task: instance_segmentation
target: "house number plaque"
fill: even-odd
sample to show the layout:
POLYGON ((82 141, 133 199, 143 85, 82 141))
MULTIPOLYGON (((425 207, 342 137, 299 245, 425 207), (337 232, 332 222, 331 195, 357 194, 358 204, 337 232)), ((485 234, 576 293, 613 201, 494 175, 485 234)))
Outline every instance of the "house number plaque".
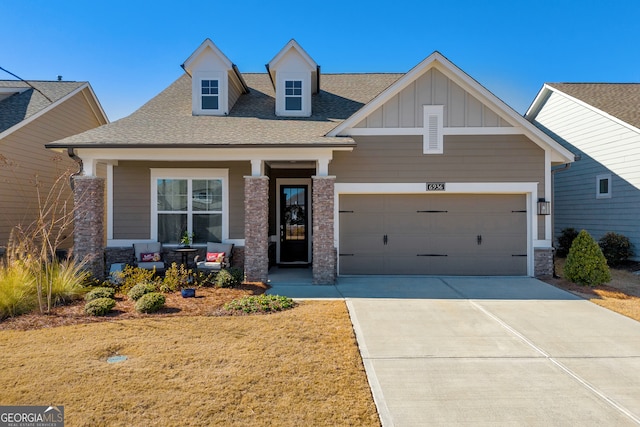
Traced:
POLYGON ((445 191, 445 183, 428 183, 430 182, 426 183, 426 191, 445 191))

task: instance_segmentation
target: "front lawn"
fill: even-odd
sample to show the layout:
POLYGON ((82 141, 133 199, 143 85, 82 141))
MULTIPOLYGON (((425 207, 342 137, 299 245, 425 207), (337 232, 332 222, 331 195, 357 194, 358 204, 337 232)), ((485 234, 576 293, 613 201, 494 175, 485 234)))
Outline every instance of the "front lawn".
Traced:
POLYGON ((136 319, 115 320, 42 329, 0 331, 2 405, 64 405, 66 425, 106 426, 203 425, 248 426, 351 425, 380 426, 345 304, 341 301, 326 302, 303 302, 293 309, 269 315, 247 316, 174 316, 141 315, 136 319), (115 355, 127 356, 127 361, 109 364, 106 359, 115 355))
POLYGON ((593 287, 577 285, 563 278, 563 269, 566 258, 557 258, 555 264, 557 278, 553 278, 545 279, 546 282, 566 290, 584 298, 594 303, 634 319, 640 321, 640 276, 632 271, 640 269, 640 264, 630 262, 625 266, 615 269, 611 267, 611 281, 605 285, 597 286, 593 287))

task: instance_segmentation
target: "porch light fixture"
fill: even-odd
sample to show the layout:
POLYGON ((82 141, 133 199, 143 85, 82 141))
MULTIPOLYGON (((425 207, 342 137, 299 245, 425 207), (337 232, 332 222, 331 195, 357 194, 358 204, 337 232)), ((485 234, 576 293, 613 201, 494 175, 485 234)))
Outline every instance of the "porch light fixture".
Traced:
POLYGON ((537 205, 537 211, 538 215, 550 215, 550 202, 544 200, 546 199, 542 198, 538 200, 537 205))

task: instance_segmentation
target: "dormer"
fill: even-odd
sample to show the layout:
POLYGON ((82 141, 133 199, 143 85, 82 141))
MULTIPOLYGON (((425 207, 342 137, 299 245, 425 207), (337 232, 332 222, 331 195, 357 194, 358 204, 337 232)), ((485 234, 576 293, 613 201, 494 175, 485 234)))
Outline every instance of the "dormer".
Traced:
POLYGON ((217 47, 210 39, 206 39, 200 46, 184 63, 182 67, 192 78, 192 115, 227 115, 242 93, 248 93, 248 88, 238 69, 217 47))
POLYGON ((275 89, 276 97, 276 116, 309 117, 312 113, 311 100, 312 94, 318 93, 320 85, 320 68, 296 41, 292 39, 285 46, 266 66, 268 72, 275 89))

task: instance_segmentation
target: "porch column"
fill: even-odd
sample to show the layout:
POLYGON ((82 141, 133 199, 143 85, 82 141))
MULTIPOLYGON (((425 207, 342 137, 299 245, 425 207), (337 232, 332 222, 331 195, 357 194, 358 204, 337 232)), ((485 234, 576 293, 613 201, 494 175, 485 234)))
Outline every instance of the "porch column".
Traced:
POLYGON ((336 265, 336 251, 334 245, 334 194, 335 176, 312 176, 313 195, 312 206, 313 213, 312 217, 313 225, 313 259, 312 263, 313 273, 313 284, 335 284, 337 274, 336 265))
POLYGON ((245 275, 247 281, 262 282, 266 283, 268 278, 268 270, 269 266, 268 253, 269 238, 268 237, 268 208, 269 178, 265 176, 245 176, 244 198, 245 214, 245 275))
POLYGON ((105 179, 93 176, 75 176, 73 180, 74 218, 74 240, 73 255, 76 260, 85 262, 85 270, 90 271, 95 278, 102 280, 105 276, 104 251, 104 191, 105 179))

